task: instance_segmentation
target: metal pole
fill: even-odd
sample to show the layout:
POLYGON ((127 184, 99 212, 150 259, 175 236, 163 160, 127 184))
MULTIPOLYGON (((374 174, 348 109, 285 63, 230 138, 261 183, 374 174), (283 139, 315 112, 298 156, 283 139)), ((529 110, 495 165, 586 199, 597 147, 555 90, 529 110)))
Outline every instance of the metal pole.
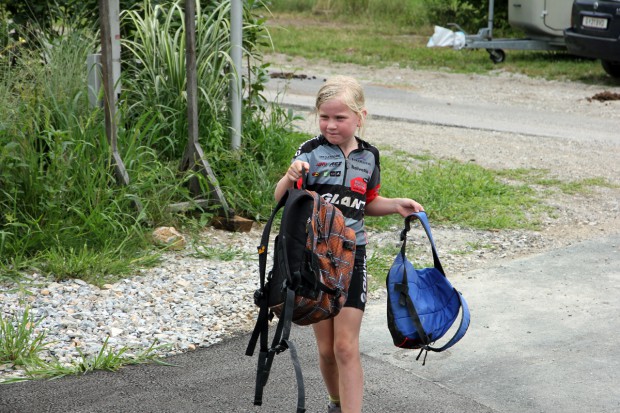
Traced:
POLYGON ((490 40, 493 36, 492 32, 493 32, 494 11, 494 0, 489 0, 488 24, 488 37, 490 40))
POLYGON ((233 150, 239 149, 241 144, 241 119, 242 87, 241 83, 242 63, 242 23, 243 25, 242 15, 243 9, 242 0, 231 0, 231 56, 234 68, 231 83, 231 146, 233 150))
POLYGON ((121 90, 120 76, 121 74, 121 48, 120 25, 120 11, 119 0, 109 0, 109 11, 110 33, 109 33, 111 49, 111 59, 112 72, 114 83, 115 104, 117 105, 121 90))
POLYGON ((122 160, 118 151, 117 140, 116 105, 117 98, 116 94, 113 64, 114 59, 113 54, 114 46, 112 25, 114 25, 113 21, 118 19, 118 15, 114 16, 112 15, 110 6, 114 3, 118 4, 118 0, 99 0, 99 4, 101 31, 102 65, 102 69, 104 93, 104 104, 106 135, 112 151, 112 162, 117 181, 122 184, 129 185, 129 177, 122 160))

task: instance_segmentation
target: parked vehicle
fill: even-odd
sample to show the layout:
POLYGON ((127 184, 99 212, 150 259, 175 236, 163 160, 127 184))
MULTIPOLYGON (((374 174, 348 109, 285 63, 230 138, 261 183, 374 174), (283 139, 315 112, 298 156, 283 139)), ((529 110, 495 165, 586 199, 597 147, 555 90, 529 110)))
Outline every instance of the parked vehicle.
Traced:
POLYGON ((571 22, 571 27, 565 30, 564 34, 566 46, 569 53, 579 56, 597 59, 601 59, 604 70, 611 76, 615 78, 620 78, 620 0, 575 0, 572 7, 571 22))

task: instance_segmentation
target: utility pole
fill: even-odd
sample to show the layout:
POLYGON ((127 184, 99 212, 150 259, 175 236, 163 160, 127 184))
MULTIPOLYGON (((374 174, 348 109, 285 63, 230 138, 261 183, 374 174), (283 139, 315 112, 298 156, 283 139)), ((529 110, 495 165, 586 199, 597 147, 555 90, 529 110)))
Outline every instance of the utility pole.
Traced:
POLYGON ((242 17, 243 9, 242 0, 231 0, 231 56, 233 63, 233 76, 231 82, 231 146, 233 150, 239 150, 241 143, 241 137, 242 95, 242 86, 241 82, 242 64, 242 29, 243 21, 242 17))

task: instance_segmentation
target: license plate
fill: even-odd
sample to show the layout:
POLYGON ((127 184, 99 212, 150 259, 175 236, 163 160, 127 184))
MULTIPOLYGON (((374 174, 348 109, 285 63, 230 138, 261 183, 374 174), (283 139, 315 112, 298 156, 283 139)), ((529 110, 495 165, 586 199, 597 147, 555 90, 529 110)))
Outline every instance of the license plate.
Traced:
POLYGON ((582 25, 585 27, 590 28, 603 29, 607 29, 608 24, 608 20, 605 18, 598 18, 594 17, 584 16, 582 21, 582 25))

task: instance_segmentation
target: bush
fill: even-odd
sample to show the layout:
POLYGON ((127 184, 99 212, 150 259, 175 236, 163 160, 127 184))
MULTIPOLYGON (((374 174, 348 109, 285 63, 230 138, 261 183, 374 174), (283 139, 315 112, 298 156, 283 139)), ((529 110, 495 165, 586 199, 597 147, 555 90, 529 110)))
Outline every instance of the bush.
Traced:
MULTIPOLYGON (((488 13, 489 1, 495 0, 423 0, 426 8, 428 20, 432 24, 445 27, 450 23, 456 23, 468 33, 477 33, 478 29, 487 26, 488 22, 488 13)), ((495 28, 501 31, 508 28, 507 5, 507 1, 495 1, 494 6, 494 19, 493 24, 495 28)))

